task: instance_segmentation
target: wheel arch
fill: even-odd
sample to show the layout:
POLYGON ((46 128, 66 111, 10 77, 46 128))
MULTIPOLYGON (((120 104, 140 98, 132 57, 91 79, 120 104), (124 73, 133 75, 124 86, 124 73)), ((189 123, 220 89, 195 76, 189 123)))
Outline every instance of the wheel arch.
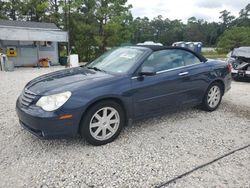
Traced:
MULTIPOLYGON (((92 107, 98 103, 105 101, 114 101, 119 104, 122 108, 124 112, 126 122, 128 117, 128 111, 127 109, 124 101, 118 97, 114 96, 108 96, 110 97, 106 97, 95 99, 97 100, 92 101, 89 103, 84 111, 81 116, 81 119, 78 126, 78 133, 80 130, 80 126, 83 119, 84 118, 84 114, 92 107)), ((126 124, 128 122, 124 123, 126 124)))
POLYGON ((219 79, 214 79, 216 80, 211 81, 208 87, 207 86, 207 90, 211 85, 211 84, 215 83, 219 83, 222 87, 222 93, 223 91, 222 96, 223 96, 225 92, 225 84, 223 80, 219 79))

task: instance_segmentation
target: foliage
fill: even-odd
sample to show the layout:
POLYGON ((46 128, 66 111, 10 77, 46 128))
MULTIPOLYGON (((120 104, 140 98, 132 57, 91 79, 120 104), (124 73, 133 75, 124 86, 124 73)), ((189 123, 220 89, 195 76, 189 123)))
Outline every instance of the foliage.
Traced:
POLYGON ((0 5, 1 5, 0 7, 1 17, 5 18, 9 18, 13 20, 17 20, 18 18, 21 14, 21 2, 18 0, 11 0, 7 1, 0 1, 0 5))
POLYGON ((220 12, 221 16, 219 17, 222 21, 222 23, 224 27, 228 27, 230 24, 235 18, 236 17, 232 16, 230 12, 226 10, 224 10, 220 12))
POLYGON ((125 38, 126 41, 128 39, 127 32, 122 33, 126 35, 120 35, 120 33, 124 30, 126 31, 127 27, 132 19, 132 16, 129 10, 131 7, 130 5, 128 6, 125 5, 127 1, 128 0, 96 0, 95 3, 95 11, 93 11, 93 16, 95 17, 98 24, 98 34, 95 38, 101 52, 102 53, 104 52, 106 47, 112 45, 110 46, 117 45, 119 42, 120 38, 122 42, 125 38))
POLYGON ((81 58, 87 60, 93 59, 93 56, 97 55, 104 52, 108 46, 116 46, 122 43, 129 41, 132 35, 132 31, 130 26, 133 19, 131 14, 129 11, 131 5, 125 6, 126 0, 77 0, 72 4, 72 10, 70 18, 70 32, 71 44, 76 47, 76 51, 81 54, 81 58))
POLYGON ((223 51, 229 51, 233 49, 234 48, 242 46, 249 46, 250 44, 250 27, 233 27, 233 28, 226 30, 219 40, 218 44, 218 48, 222 50, 223 51))
POLYGON ((159 15, 151 20, 147 17, 137 18, 133 18, 130 11, 132 6, 127 4, 127 0, 36 0, 8 0, 0 1, 0 19, 20 20, 27 21, 50 22, 54 23, 60 28, 69 32, 70 48, 71 52, 78 53, 81 60, 89 61, 105 51, 107 47, 119 46, 123 44, 136 44, 140 42, 151 41, 163 43, 165 45, 170 45, 177 41, 200 41, 206 46, 217 46, 224 51, 238 45, 247 44, 246 32, 249 33, 250 23, 250 3, 239 12, 239 17, 235 18, 229 11, 225 10, 220 12, 220 16, 221 22, 210 22, 192 17, 188 19, 187 23, 184 23, 180 20, 170 20, 159 15))

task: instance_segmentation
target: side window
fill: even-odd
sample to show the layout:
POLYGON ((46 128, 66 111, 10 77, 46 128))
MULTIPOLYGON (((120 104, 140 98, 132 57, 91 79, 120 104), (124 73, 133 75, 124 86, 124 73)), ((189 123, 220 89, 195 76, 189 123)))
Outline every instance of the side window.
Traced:
POLYGON ((183 60, 185 64, 185 66, 187 66, 189 65, 201 63, 200 59, 193 54, 187 51, 184 51, 183 49, 183 54, 182 58, 183 56, 183 60))
POLYGON ((168 50, 164 50, 153 52, 143 64, 142 66, 146 66, 153 67, 156 72, 172 69, 185 66, 189 66, 188 65, 200 63, 200 60, 193 54, 187 51, 178 49, 166 49, 168 50))
POLYGON ((180 50, 172 49, 167 49, 169 50, 164 50, 153 52, 149 57, 144 63, 143 66, 148 66, 153 67, 156 72, 170 69, 177 68, 183 66, 184 66, 184 62, 180 53, 178 51, 180 50))

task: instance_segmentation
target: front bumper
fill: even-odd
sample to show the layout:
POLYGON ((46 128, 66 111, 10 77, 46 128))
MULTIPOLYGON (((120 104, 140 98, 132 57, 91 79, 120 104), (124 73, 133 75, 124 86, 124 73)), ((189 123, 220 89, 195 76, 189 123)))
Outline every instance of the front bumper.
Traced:
POLYGON ((30 132, 34 135, 40 138, 61 138, 70 137, 74 136, 78 134, 78 131, 80 119, 77 113, 72 114, 74 118, 70 119, 59 120, 60 115, 58 113, 52 112, 46 112, 41 109, 37 107, 23 108, 19 101, 19 99, 16 104, 16 110, 21 126, 30 132))
POLYGON ((250 78, 250 71, 241 70, 237 70, 233 69, 232 72, 232 77, 235 78, 250 78))

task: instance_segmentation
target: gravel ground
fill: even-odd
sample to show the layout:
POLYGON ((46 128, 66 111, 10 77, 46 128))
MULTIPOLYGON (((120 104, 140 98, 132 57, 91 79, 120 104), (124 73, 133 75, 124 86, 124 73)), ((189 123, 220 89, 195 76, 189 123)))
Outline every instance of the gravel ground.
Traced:
MULTIPOLYGON (((56 67, 48 69, 41 69, 21 68, 9 73, 0 72, 1 89, 0 116, 0 187, 129 187, 155 187, 202 164, 206 163, 234 150, 250 144, 250 83, 233 82, 231 90, 225 95, 221 105, 217 111, 210 113, 193 108, 135 123, 125 129, 117 140, 104 146, 96 147, 89 145, 79 138, 63 140, 41 140, 33 136, 19 126, 18 119, 15 112, 15 101, 25 84, 33 78, 39 75, 63 68, 56 67)), ((250 187, 250 147, 247 147, 193 172, 171 183, 165 187, 250 187)))

